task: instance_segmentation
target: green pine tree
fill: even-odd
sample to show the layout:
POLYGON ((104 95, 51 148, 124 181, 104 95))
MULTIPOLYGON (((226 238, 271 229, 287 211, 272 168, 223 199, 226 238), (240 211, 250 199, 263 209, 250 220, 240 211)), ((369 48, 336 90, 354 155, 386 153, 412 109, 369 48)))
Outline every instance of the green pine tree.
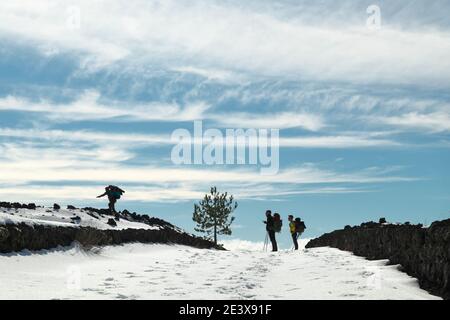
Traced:
POLYGON ((228 193, 219 193, 216 187, 211 187, 210 193, 205 195, 203 199, 199 203, 194 205, 193 219, 197 224, 195 231, 203 233, 206 233, 209 238, 213 235, 215 245, 217 245, 217 235, 231 235, 232 232, 230 227, 235 218, 230 216, 232 212, 236 209, 238 205, 234 200, 232 195, 228 196, 228 193))

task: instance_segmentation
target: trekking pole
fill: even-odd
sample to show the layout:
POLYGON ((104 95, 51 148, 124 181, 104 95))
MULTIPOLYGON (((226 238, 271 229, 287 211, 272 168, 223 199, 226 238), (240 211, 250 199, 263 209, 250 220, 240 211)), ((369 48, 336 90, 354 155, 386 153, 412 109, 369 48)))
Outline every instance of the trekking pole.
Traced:
POLYGON ((263 251, 267 251, 267 231, 266 234, 266 238, 264 240, 264 247, 263 251))
POLYGON ((267 251, 268 241, 268 234, 266 231, 266 234, 264 244, 263 251, 267 251))

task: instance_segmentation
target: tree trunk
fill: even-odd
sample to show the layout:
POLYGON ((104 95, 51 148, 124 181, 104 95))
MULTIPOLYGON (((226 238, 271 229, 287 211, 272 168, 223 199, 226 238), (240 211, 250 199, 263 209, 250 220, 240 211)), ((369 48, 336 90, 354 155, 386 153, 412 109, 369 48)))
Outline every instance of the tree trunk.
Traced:
POLYGON ((215 218, 214 229, 214 244, 217 245, 217 225, 216 220, 215 218))

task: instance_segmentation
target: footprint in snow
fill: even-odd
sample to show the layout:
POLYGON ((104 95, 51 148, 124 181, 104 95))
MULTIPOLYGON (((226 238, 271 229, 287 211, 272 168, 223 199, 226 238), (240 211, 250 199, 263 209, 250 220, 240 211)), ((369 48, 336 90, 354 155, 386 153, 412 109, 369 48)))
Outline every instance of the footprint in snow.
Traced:
POLYGON ((103 289, 91 288, 85 288, 81 290, 89 292, 91 292, 104 293, 103 289))
POLYGON ((147 285, 157 285, 160 283, 149 281, 140 281, 140 284, 147 285))
POLYGON ((366 277, 370 277, 374 275, 376 273, 369 271, 363 271, 365 272, 361 272, 360 275, 361 275, 366 278, 366 277))
POLYGON ((347 284, 357 284, 358 282, 351 280, 347 280, 349 281, 342 281, 342 283, 347 284))
POLYGON ((253 289, 258 285, 251 283, 249 283, 244 286, 248 289, 253 289))

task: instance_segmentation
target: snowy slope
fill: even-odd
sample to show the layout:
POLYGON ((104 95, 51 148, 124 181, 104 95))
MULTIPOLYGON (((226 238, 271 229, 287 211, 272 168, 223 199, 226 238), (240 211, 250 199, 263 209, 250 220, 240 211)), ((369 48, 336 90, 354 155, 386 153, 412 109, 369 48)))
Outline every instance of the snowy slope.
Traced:
POLYGON ((156 230, 160 228, 159 226, 153 226, 139 222, 129 221, 120 218, 120 221, 116 221, 117 226, 113 227, 107 224, 108 220, 113 217, 109 215, 102 215, 98 213, 80 209, 76 209, 72 210, 64 209, 55 210, 51 208, 38 207, 34 210, 26 209, 0 208, 0 224, 10 224, 25 223, 31 225, 35 224, 56 226, 71 227, 81 226, 82 227, 91 227, 104 230, 109 229, 147 229, 156 230), (82 219, 71 219, 77 217, 82 219))
POLYGON ((27 253, 0 255, 0 281, 2 285, 0 299, 191 299, 440 299, 419 288, 417 280, 398 270, 396 266, 386 266, 384 261, 369 261, 346 252, 331 248, 322 248, 272 253, 242 249, 230 251, 205 250, 182 246, 130 244, 124 246, 106 247, 95 251, 85 252, 76 247, 66 250, 45 251, 31 254, 27 253))

